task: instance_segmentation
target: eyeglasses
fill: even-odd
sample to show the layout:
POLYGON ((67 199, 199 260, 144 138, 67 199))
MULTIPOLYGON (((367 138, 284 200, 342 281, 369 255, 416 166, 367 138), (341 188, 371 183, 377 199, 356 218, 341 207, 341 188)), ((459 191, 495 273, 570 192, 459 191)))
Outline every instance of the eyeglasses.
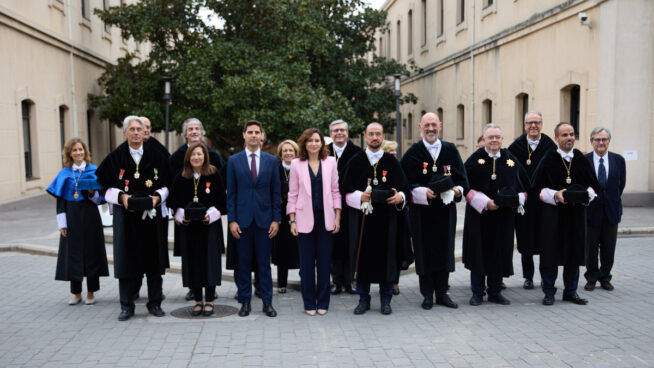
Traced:
POLYGON ((493 136, 489 136, 484 139, 491 140, 501 140, 502 138, 503 137, 499 135, 495 135, 493 136))
POLYGON ((542 121, 532 121, 528 122, 525 122, 525 125, 541 125, 542 123, 542 121))
POLYGON ((335 128, 337 129, 332 129, 332 132, 337 133, 347 132, 346 131, 346 129, 342 128, 335 128))
POLYGON ((611 139, 607 138, 593 138, 593 141, 599 143, 605 143, 609 141, 611 139))

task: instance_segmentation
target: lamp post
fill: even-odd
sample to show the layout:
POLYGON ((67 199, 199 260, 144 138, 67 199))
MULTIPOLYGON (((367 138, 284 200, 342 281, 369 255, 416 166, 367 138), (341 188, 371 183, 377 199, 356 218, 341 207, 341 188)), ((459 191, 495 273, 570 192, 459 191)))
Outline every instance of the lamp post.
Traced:
POLYGON ((162 79, 164 83, 164 91, 163 98, 165 102, 165 146, 166 150, 169 150, 169 106, 171 98, 171 77, 164 76, 162 79))
POLYGON ((400 101, 401 93, 400 84, 401 74, 397 73, 394 76, 394 94, 396 101, 396 133, 398 148, 397 152, 398 158, 401 158, 402 152, 402 143, 401 124, 400 101))

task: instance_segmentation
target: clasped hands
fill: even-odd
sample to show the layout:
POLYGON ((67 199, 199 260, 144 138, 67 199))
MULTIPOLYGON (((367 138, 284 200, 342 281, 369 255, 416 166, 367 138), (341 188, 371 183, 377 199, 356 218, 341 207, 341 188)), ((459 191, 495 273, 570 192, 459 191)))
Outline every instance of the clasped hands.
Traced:
MULTIPOLYGON (((389 204, 393 205, 397 205, 402 203, 403 199, 402 195, 394 188, 392 188, 394 195, 386 199, 386 203, 389 204)), ((361 196, 361 202, 370 202, 371 200, 371 191, 364 191, 361 196)))
MULTIPOLYGON (((128 205, 128 201, 130 197, 131 199, 131 195, 125 193, 121 193, 119 199, 125 209, 129 211, 128 205)), ((160 203, 161 199, 159 196, 155 196, 151 195, 149 196, 152 198, 153 204, 153 208, 155 208, 160 203)))

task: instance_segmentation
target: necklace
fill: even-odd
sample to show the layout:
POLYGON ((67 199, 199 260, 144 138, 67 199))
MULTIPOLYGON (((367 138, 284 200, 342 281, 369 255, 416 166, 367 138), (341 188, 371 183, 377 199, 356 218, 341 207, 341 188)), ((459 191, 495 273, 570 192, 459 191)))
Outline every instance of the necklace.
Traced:
POLYGON ((375 186, 379 184, 379 182, 377 178, 377 172, 376 170, 379 163, 379 161, 374 165, 373 166, 373 172, 374 176, 373 181, 373 185, 375 185, 375 186))
POLYGON ((76 177, 75 175, 75 171, 73 169, 73 177, 75 185, 75 190, 73 195, 74 199, 78 199, 79 198, 78 187, 78 182, 81 177, 82 173, 81 170, 79 176, 76 177))
POLYGON ((571 172, 572 160, 570 160, 570 164, 568 165, 567 166, 565 160, 562 155, 561 157, 562 161, 567 173, 566 183, 569 184, 571 184, 571 172))
POLYGON ((496 170, 496 159, 497 158, 493 157, 493 164, 492 171, 491 180, 495 180, 497 179, 496 170))
POLYGON ((139 163, 136 163, 136 170, 134 174, 134 178, 136 179, 139 179, 140 175, 139 170, 139 163))
POLYGON ((288 172, 283 166, 284 177, 285 175, 286 182, 289 182, 290 180, 289 175, 290 169, 288 172))
POLYGON ((531 165, 531 156, 533 152, 533 151, 530 146, 529 141, 527 141, 528 157, 528 159, 526 161, 526 165, 531 165))
POLYGON ((197 190, 199 182, 201 176, 198 176, 197 180, 194 176, 194 193, 193 202, 197 203, 198 201, 197 190))

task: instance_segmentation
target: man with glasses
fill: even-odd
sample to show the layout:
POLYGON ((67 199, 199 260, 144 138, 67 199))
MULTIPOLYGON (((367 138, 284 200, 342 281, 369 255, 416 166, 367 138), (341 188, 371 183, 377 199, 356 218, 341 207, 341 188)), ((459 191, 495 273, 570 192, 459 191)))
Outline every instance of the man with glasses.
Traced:
MULTIPOLYGON (((348 238, 349 236, 348 217, 348 206, 345 205, 345 197, 343 192, 342 199, 343 203, 341 217, 342 218, 340 231, 335 235, 333 248, 331 269, 333 285, 330 291, 333 295, 341 294, 343 287, 348 294, 357 294, 352 288, 352 278, 351 280, 352 269, 349 261, 350 257, 351 249, 348 238)), ((362 150, 348 139, 349 135, 348 124, 342 120, 335 120, 330 125, 330 136, 334 142, 328 145, 330 155, 334 156, 337 162, 337 170, 341 184, 345 173, 345 169, 350 159, 362 150)))
POLYGON ((594 170, 602 190, 588 208, 588 247, 585 276, 587 283, 583 289, 593 291, 598 280, 603 289, 610 291, 614 289, 610 281, 612 277, 611 272, 614 260, 618 224, 621 220, 622 210, 621 196, 625 186, 626 176, 625 160, 621 155, 608 151, 611 138, 611 134, 609 130, 603 127, 597 127, 590 133, 590 140, 594 151, 585 155, 594 170), (598 268, 598 249, 601 264, 598 268))
MULTIPOLYGON (((528 190, 524 216, 518 216, 515 221, 518 250, 521 254, 522 270, 524 279, 523 288, 528 289, 533 289, 534 264, 533 256, 539 254, 539 250, 537 246, 538 232, 539 225, 543 220, 541 208, 543 204, 538 200, 538 192, 534 187, 528 190)), ((530 111, 524 115, 524 127, 525 133, 516 139, 507 149, 515 156, 527 175, 529 180, 533 180, 533 176, 536 168, 544 156, 550 152, 556 150, 556 144, 545 134, 541 132, 543 124, 542 114, 537 111, 530 111)))

